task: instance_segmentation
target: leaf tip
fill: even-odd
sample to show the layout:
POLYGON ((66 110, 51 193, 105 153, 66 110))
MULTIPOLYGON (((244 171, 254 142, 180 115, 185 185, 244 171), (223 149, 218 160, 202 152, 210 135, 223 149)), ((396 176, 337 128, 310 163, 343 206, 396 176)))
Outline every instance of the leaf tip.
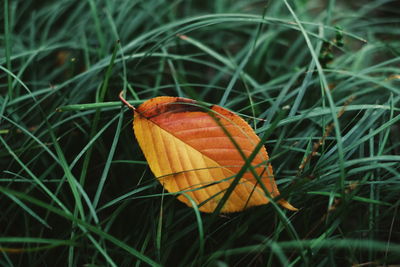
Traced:
POLYGON ((289 210, 293 211, 297 211, 299 210, 290 204, 290 203, 283 199, 282 199, 277 202, 283 207, 289 210))

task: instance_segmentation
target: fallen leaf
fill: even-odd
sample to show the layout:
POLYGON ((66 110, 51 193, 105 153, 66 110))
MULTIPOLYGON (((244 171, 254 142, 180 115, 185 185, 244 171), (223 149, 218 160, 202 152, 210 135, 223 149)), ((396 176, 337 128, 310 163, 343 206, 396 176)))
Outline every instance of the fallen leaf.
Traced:
MULTIPOLYGON (((191 202, 183 193, 187 194, 199 207, 200 211, 207 212, 213 212, 226 191, 239 171, 246 162, 230 138, 235 140, 246 157, 250 155, 260 140, 249 125, 241 118, 232 112, 217 105, 213 105, 207 108, 190 99, 178 97, 156 97, 145 102, 134 110, 134 119, 133 126, 135 135, 151 170, 167 191, 179 194, 178 199, 191 207, 191 202), (225 133, 228 132, 231 138, 225 133)), ((251 171, 246 171, 220 211, 224 213, 241 211, 249 207, 266 204, 270 201, 251 171)), ((279 192, 274 179, 272 166, 268 163, 268 155, 264 146, 262 147, 252 162, 254 169, 267 189, 271 197, 277 197, 279 192)), ((281 198, 278 203, 290 210, 298 210, 281 198)))

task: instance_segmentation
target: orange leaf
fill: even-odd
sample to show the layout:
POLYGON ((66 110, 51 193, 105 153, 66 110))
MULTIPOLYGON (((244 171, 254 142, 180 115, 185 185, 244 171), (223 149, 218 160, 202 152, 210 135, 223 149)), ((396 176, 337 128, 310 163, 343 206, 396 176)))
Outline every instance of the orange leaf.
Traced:
MULTIPOLYGON (((193 100, 177 97, 156 97, 145 102, 134 111, 134 131, 139 144, 147 160, 152 171, 164 187, 171 193, 178 193, 183 191, 198 204, 203 204, 199 209, 204 212, 213 212, 237 173, 244 165, 245 161, 230 139, 222 129, 221 125, 238 144, 246 157, 250 155, 260 140, 248 124, 239 116, 228 110, 216 105, 211 106, 208 110, 193 100)), ((251 172, 247 171, 242 177, 223 207, 221 212, 236 212, 252 206, 267 204, 269 201, 257 180, 251 172)), ((277 197, 279 192, 274 179, 272 166, 266 163, 269 157, 263 146, 252 162, 252 165, 272 197, 277 197)), ((190 207, 192 203, 181 193, 177 198, 190 207)), ((290 210, 298 210, 282 199, 278 203, 290 210)))

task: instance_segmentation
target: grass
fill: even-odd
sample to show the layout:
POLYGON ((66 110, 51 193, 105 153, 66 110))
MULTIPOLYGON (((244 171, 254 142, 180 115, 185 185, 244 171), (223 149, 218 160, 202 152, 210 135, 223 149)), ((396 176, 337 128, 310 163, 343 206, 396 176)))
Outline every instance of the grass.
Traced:
POLYGON ((0 59, 0 262, 1 266, 65 266, 350 266, 379 266, 400 264, 399 196, 400 186, 400 77, 399 4, 395 1, 363 1, 349 4, 345 1, 230 1, 226 0, 206 1, 93 1, 3 1, 0 18, 2 25, 0 59), (260 206, 238 213, 213 216, 187 207, 162 188, 149 169, 131 130, 132 113, 117 100, 122 89, 132 105, 137 105, 150 98, 162 95, 182 96, 223 106, 240 114, 252 125, 267 147, 281 193, 300 209, 297 213, 285 211, 275 205, 260 206))

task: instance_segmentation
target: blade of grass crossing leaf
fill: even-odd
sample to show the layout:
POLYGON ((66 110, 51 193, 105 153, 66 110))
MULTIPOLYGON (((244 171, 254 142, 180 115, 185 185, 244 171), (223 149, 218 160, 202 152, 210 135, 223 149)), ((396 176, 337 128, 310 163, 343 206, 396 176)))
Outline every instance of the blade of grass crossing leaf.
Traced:
MULTIPOLYGON (((227 200, 233 192, 235 188, 246 171, 251 171, 256 180, 260 183, 261 187, 263 185, 262 181, 261 184, 259 175, 255 172, 254 167, 250 164, 254 159, 263 145, 262 141, 259 142, 252 152, 249 157, 246 157, 240 146, 237 142, 231 135, 224 125, 217 119, 211 112, 210 114, 214 120, 223 131, 226 136, 228 137, 239 153, 242 158, 244 159, 245 163, 236 175, 235 177, 219 202, 215 210, 212 215, 214 219, 216 215, 219 214, 222 208, 225 204, 227 200)), ((273 202, 269 193, 267 189, 266 195, 271 202, 273 202)))
MULTIPOLYGON (((211 221, 215 220, 215 216, 219 213, 226 201, 232 193, 239 181, 246 171, 250 170, 260 186, 264 190, 265 194, 270 201, 274 208, 277 213, 280 220, 283 224, 289 235, 295 240, 299 240, 299 236, 298 236, 296 231, 293 227, 283 211, 282 211, 278 205, 271 197, 268 190, 263 183, 251 164, 252 162, 267 139, 280 120, 283 114, 281 113, 273 123, 268 131, 261 138, 260 142, 256 146, 248 158, 241 149, 240 146, 227 130, 221 123, 219 120, 215 120, 219 126, 229 138, 245 161, 245 163, 239 171, 219 202, 216 209, 212 214, 212 218, 211 221)), ((308 260, 305 256, 304 251, 301 251, 301 256, 306 263, 308 260)))
MULTIPOLYGON (((213 216, 219 213, 226 201, 230 196, 242 177, 246 171, 251 171, 254 177, 259 183, 263 188, 264 191, 265 189, 264 185, 259 176, 255 171, 251 163, 254 159, 263 145, 263 140, 267 138, 262 138, 260 142, 256 146, 248 158, 246 156, 235 139, 231 135, 224 125, 218 120, 213 116, 215 121, 225 134, 230 140, 237 150, 242 158, 244 159, 245 163, 236 175, 231 184, 224 194, 213 214, 213 216)), ((266 189, 266 195, 271 202, 273 202, 269 193, 266 189)))

